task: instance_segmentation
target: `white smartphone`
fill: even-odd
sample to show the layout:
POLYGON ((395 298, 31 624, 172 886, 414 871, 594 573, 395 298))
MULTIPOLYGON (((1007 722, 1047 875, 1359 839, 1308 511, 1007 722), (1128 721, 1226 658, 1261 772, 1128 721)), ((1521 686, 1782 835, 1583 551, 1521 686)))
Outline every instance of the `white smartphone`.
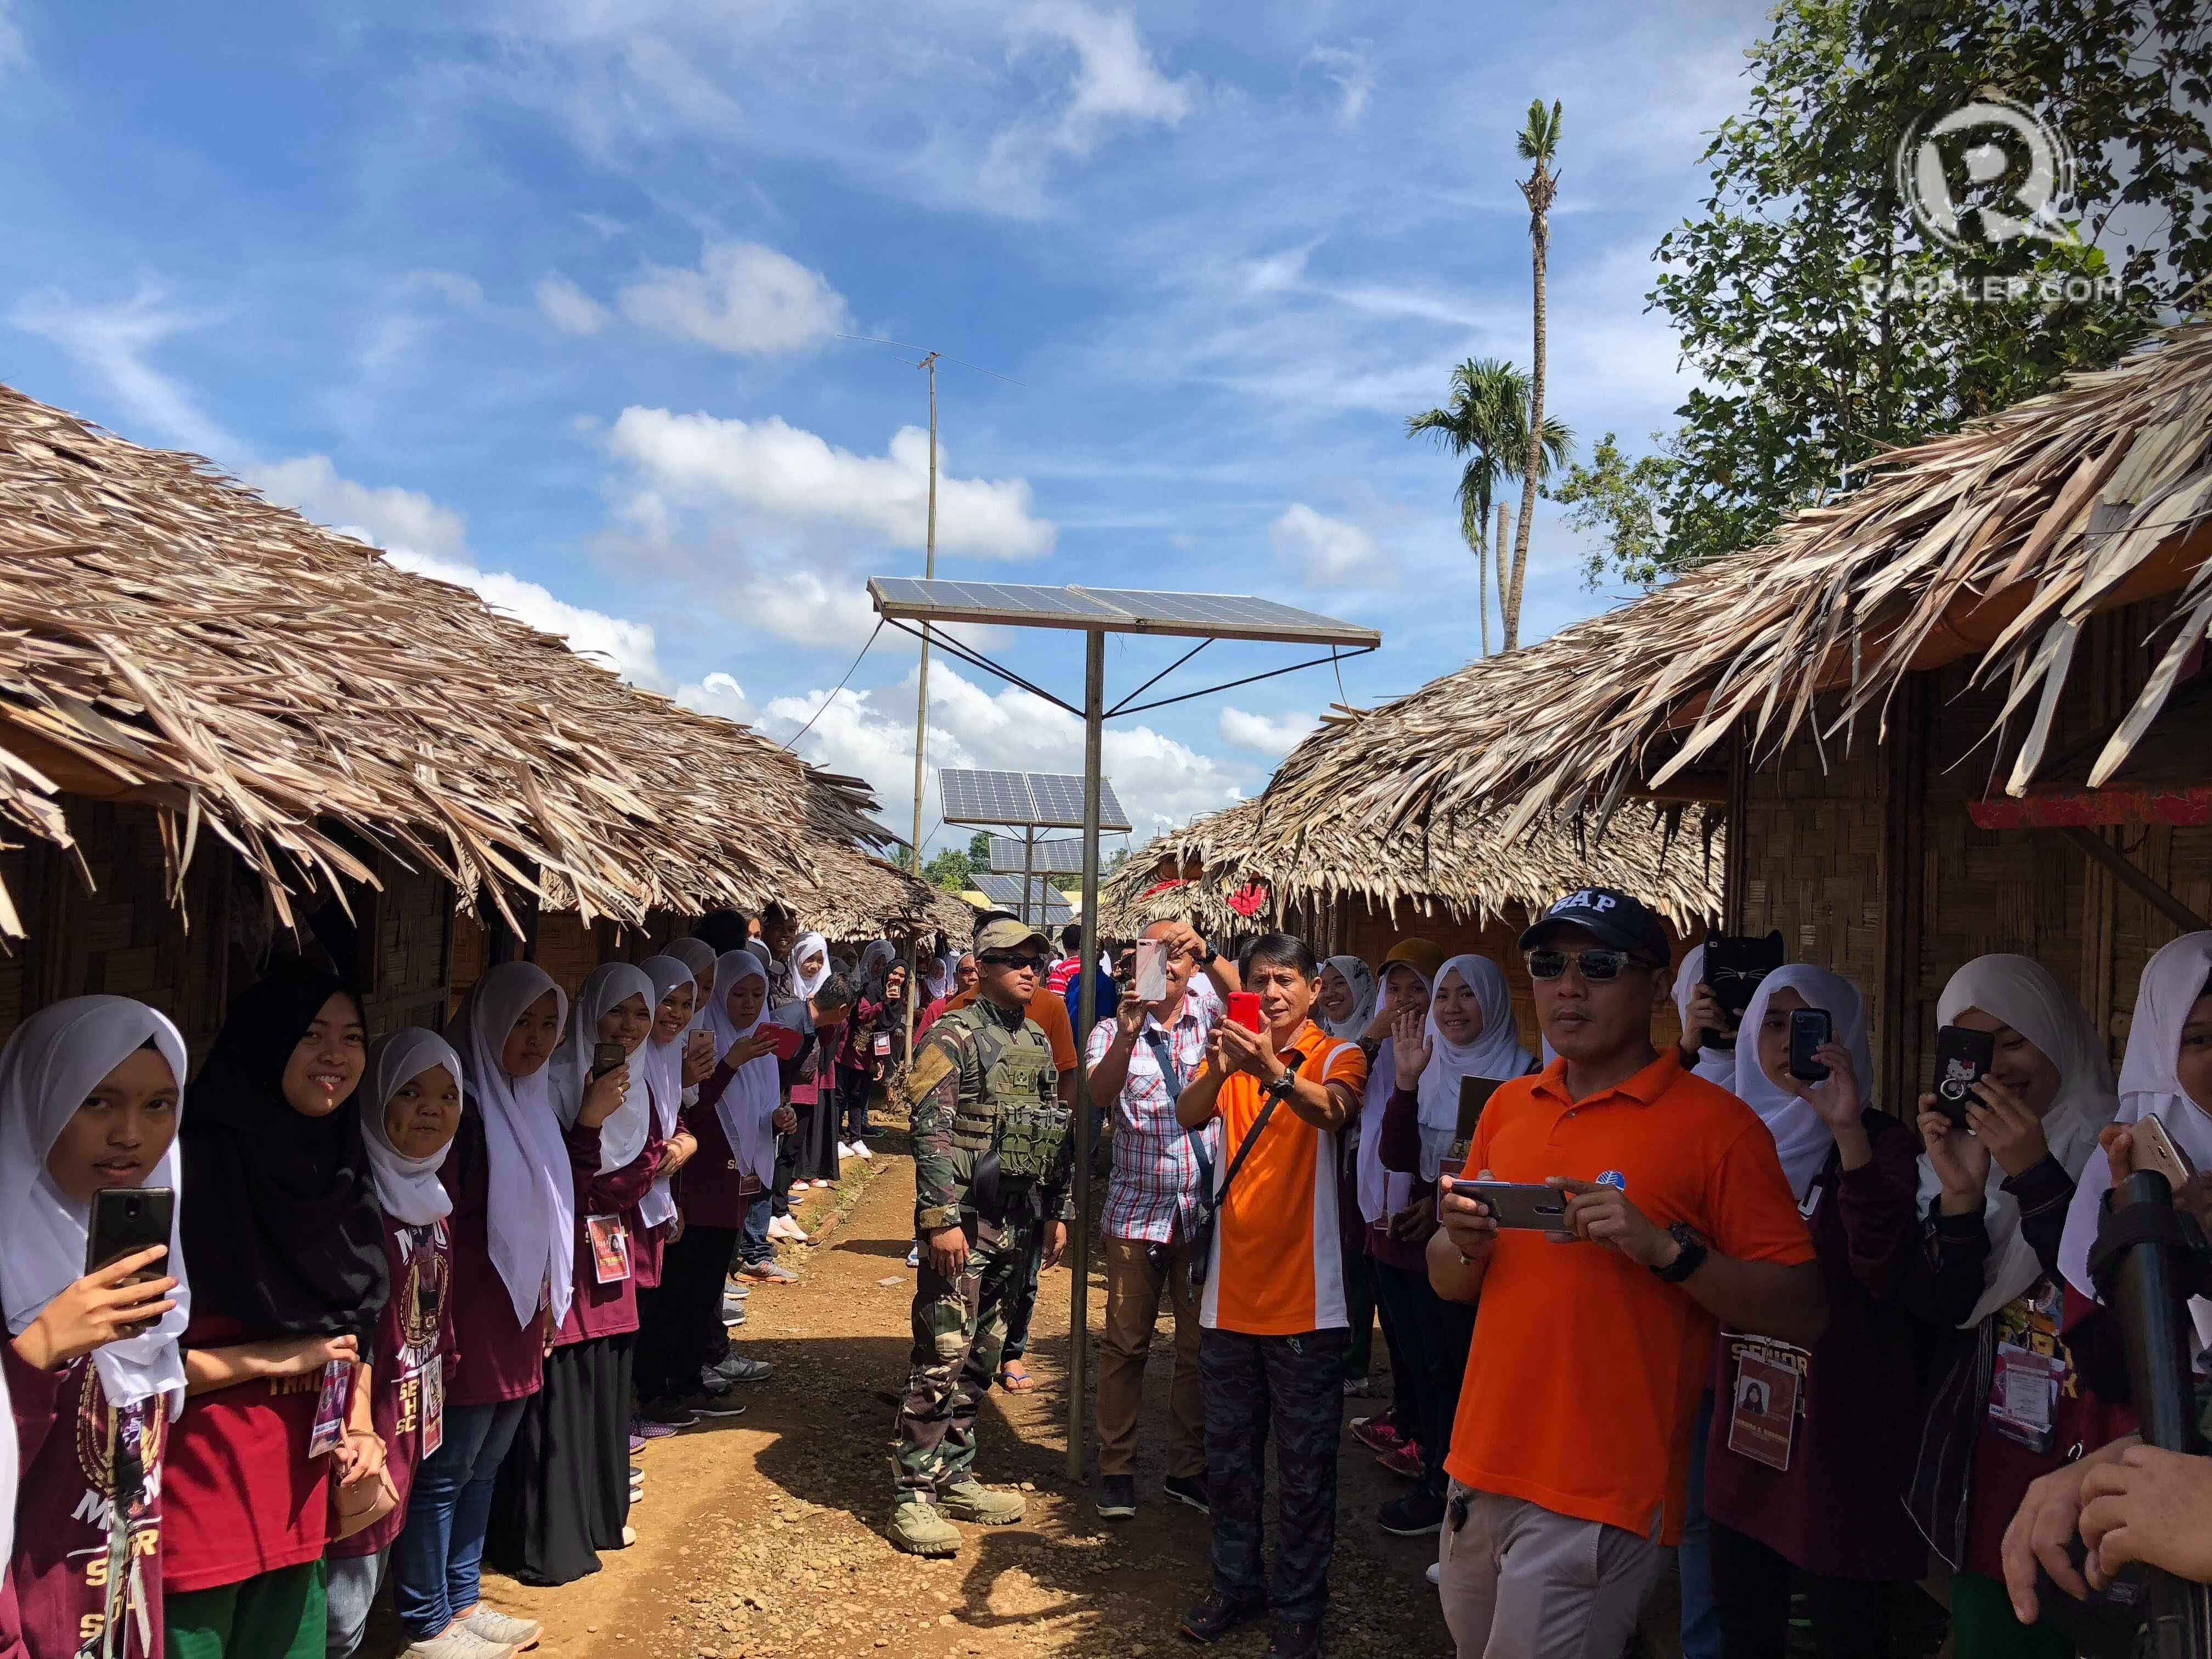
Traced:
POLYGON ((1166 996, 1166 941, 1158 939, 1142 939, 1136 943, 1133 994, 1138 1001, 1149 1004, 1162 1000, 1166 996))

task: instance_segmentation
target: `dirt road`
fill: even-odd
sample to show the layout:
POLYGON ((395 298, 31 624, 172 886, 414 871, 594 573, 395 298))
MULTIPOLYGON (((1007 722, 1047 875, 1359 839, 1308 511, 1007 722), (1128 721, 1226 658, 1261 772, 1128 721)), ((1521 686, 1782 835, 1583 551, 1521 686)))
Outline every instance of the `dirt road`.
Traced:
MULTIPOLYGON (((850 1208, 819 1244, 786 1253, 805 1282, 753 1291, 741 1352, 776 1364, 775 1378, 746 1392, 747 1415, 652 1442, 635 1460, 647 1471, 635 1547, 606 1556, 601 1573, 559 1589, 532 1589, 488 1577, 488 1597, 547 1623, 547 1659, 727 1659, 773 1655, 801 1659, 1109 1655, 1126 1659, 1183 1650, 1174 1624, 1207 1583, 1206 1518, 1160 1496, 1158 1450, 1139 1455, 1138 1517, 1108 1524, 1066 1476, 1065 1399, 1070 1279, 1065 1270, 1046 1276, 1030 1359, 1041 1387, 1024 1397, 994 1390, 984 1413, 979 1474, 988 1483, 1029 1488, 1029 1516, 1018 1527, 963 1529, 968 1541, 957 1559, 927 1562, 894 1552, 881 1533, 890 1506, 890 1391, 902 1383, 909 1344, 912 1171, 900 1133, 884 1134, 864 1188, 837 1194, 850 1208)), ((1376 1505, 1406 1489, 1346 1437, 1330 1635, 1334 1652, 1427 1657, 1449 1650, 1431 1589, 1422 1577, 1434 1540, 1392 1539, 1372 1522, 1376 1505)), ((1164 1419, 1171 1327, 1164 1318, 1148 1373, 1148 1422, 1164 1419)), ((1255 1627, 1221 1645, 1235 1659, 1262 1653, 1266 1634, 1255 1627)), ((1090 1300, 1095 1343, 1105 1290, 1094 1275, 1090 1300)))

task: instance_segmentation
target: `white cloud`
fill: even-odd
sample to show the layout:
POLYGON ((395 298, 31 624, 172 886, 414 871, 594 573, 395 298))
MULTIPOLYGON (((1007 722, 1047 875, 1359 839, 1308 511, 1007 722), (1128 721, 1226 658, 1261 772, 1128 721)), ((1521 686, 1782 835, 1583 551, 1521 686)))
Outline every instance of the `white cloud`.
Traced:
POLYGON ((410 272, 402 283, 404 289, 435 294, 454 306, 471 310, 483 305, 483 295, 481 284, 465 275, 441 270, 427 269, 410 272))
POLYGON ((1364 52, 1357 49, 1317 46, 1310 52, 1304 62, 1316 66, 1339 89, 1338 124, 1346 130, 1357 125, 1366 110, 1373 91, 1375 80, 1373 67, 1364 52))
POLYGON ((600 663, 635 684, 658 690, 665 684, 658 662, 655 633, 651 625, 568 604, 541 585, 506 572, 483 572, 468 564, 400 548, 386 551, 387 561, 405 571, 472 589, 495 610, 509 614, 528 625, 563 638, 574 650, 600 663))
POLYGON ((357 535, 380 547, 417 552, 446 561, 465 560, 465 520, 459 511, 439 505, 424 494, 396 486, 369 487, 340 477, 328 456, 314 454, 246 469, 245 478, 273 501, 295 507, 317 522, 357 535))
POLYGON ((211 457, 242 458, 245 447, 204 411, 180 383, 154 368, 148 356, 169 338, 221 320, 214 315, 170 308, 165 287, 146 281, 131 299, 107 305, 84 304, 58 289, 43 289, 24 296, 11 310, 8 319, 15 326, 47 339, 96 373, 131 413, 166 441, 211 457))
POLYGON ((684 684, 672 694, 675 701, 700 712, 750 724, 757 719, 758 711, 737 680, 726 672, 716 672, 707 674, 701 681, 684 684))
POLYGON ((1217 719, 1219 738, 1236 747, 1280 759, 1317 727, 1318 720, 1308 714, 1292 714, 1272 717, 1224 705, 1217 719))
POLYGON ((1073 48, 1079 62, 1070 83, 1071 97, 1051 131, 1052 143, 1079 157, 1091 155, 1111 126, 1124 122, 1178 125, 1190 112, 1196 100, 1196 78, 1171 81, 1160 73, 1129 12, 1108 14, 1069 0, 1048 0, 1031 7, 1015 25, 1017 39, 1051 38, 1073 48))
POLYGON ((27 66, 29 61, 27 48, 22 33, 11 18, 12 0, 0 0, 0 76, 12 69, 27 66))
POLYGON ((536 284, 535 295, 540 312, 562 332, 586 337, 599 332, 610 319, 607 311, 574 283, 559 273, 550 273, 536 284))
POLYGON ((646 276, 619 290, 617 305, 632 323, 735 354, 774 355, 807 350, 853 327, 848 304, 822 274, 760 244, 724 242, 708 245, 698 270, 647 265, 646 276))
POLYGON ((1279 556, 1297 568, 1303 580, 1314 586, 1337 585, 1355 581, 1374 584, 1391 579, 1395 572, 1371 535, 1359 526, 1324 516, 1304 502, 1294 503, 1269 526, 1270 539, 1279 556))
MULTIPOLYGON (((773 416, 753 422, 634 406, 625 409, 607 434, 609 452, 636 468, 642 488, 623 510, 639 525, 666 524, 671 506, 744 507, 783 525, 841 525, 869 532, 893 547, 921 548, 926 541, 928 436, 921 428, 901 428, 883 457, 858 456, 773 416)), ((1031 488, 1021 478, 988 480, 949 477, 939 444, 939 551, 1009 560, 1038 556, 1053 548, 1057 527, 1032 515, 1031 488)))
MULTIPOLYGON (((1015 688, 990 693, 945 664, 933 666, 924 833, 935 824, 940 800, 934 776, 938 768, 1080 772, 1084 732, 1079 720, 1015 688)), ((911 673, 895 685, 777 697, 761 712, 762 729, 786 741, 811 719, 814 723, 796 744, 802 756, 829 770, 867 777, 882 797, 882 820, 903 832, 911 819, 916 680, 911 673)), ((1245 780, 1220 763, 1148 726, 1109 726, 1104 735, 1104 773, 1134 823, 1132 845, 1194 815, 1239 799, 1245 780)))

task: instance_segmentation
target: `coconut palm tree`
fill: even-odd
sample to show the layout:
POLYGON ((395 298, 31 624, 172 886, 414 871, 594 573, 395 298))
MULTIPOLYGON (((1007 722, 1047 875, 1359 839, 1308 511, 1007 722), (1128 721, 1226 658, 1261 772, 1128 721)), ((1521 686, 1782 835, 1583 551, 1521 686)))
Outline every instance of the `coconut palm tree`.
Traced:
MULTIPOLYGON (((1490 654, 1488 604, 1490 553, 1494 545, 1498 556, 1500 617, 1504 616, 1507 594, 1504 535, 1492 543, 1486 531, 1498 483, 1526 464, 1528 414, 1532 395, 1528 377, 1511 364, 1500 359, 1468 360, 1453 369, 1449 404, 1407 418, 1407 436, 1431 434, 1443 448, 1466 459, 1457 490, 1463 536, 1478 559, 1482 654, 1490 654)), ((1546 457, 1543 468, 1563 464, 1571 446, 1571 434, 1558 421, 1547 422, 1539 448, 1546 457)))
POLYGON ((1532 101, 1527 125, 1516 142, 1519 155, 1533 163, 1531 175, 1519 185, 1529 207, 1534 283, 1534 343, 1528 422, 1524 441, 1523 495, 1517 526, 1504 623, 1505 649, 1517 646, 1519 614, 1535 501, 1543 463, 1538 434, 1545 427, 1543 407, 1547 354, 1547 281, 1549 209, 1556 194, 1558 181, 1553 168, 1561 131, 1561 104, 1556 100, 1547 115, 1539 99, 1532 101))

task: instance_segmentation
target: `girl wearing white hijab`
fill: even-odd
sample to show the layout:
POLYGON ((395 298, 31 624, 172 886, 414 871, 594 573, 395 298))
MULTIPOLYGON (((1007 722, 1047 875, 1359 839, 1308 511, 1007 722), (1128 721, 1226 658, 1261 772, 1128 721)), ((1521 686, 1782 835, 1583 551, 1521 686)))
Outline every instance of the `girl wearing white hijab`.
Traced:
POLYGON ((1725 1328, 1717 1345, 1705 1495, 1714 1606, 1729 1651, 1782 1652, 1787 1644, 1792 1585, 1804 1592, 1818 1629, 1887 1617, 1884 1600, 1926 1571, 1923 1540, 1895 1520, 1911 1481, 1917 1428, 1916 1328, 1899 1291, 1917 1242, 1917 1170, 1919 1139, 1896 1119, 1868 1107, 1874 1077, 1863 996, 1844 977, 1806 963, 1772 971, 1758 986, 1739 1030, 1735 1091, 1765 1123, 1808 1223, 1825 1289, 1829 1322, 1810 1350, 1725 1328), (1741 1384, 1784 1374, 1797 1381, 1785 1455, 1736 1417, 1758 1395, 1741 1384), (1789 1072, 1790 1015, 1811 1008, 1828 1012, 1832 1038, 1814 1054, 1829 1077, 1807 1083, 1789 1072))
POLYGON ((526 1583, 561 1585, 598 1570, 598 1553, 628 1542, 629 1403, 638 1317, 635 1268, 635 1211, 651 1189, 659 1149, 641 1057, 653 1018, 653 981, 635 964, 609 962, 589 974, 570 1012, 567 1038, 548 1067, 574 1179, 574 1292, 544 1366, 544 1386, 529 1404, 497 1485, 484 1560, 526 1583), (623 1045, 624 1063, 594 1077, 595 1050, 605 1042, 623 1045))
POLYGON ((184 1402, 186 1376, 178 1347, 191 1303, 174 1231, 166 1258, 142 1253, 85 1274, 90 1196, 100 1188, 140 1185, 176 1189, 184 1043, 167 1017, 127 998, 96 995, 51 1005, 20 1025, 0 1055, 0 1210, 9 1230, 0 1260, 0 1302, 9 1334, 1 1370, 12 1409, 0 1429, 0 1555, 30 1659, 73 1659, 110 1608, 86 1567, 121 1546, 129 1562, 115 1653, 141 1659, 159 1646, 163 1616, 159 1473, 169 1423, 184 1402), (110 1510, 112 1479, 88 1474, 82 1459, 88 1445, 106 1460, 133 1452, 142 1472, 134 1492, 110 1510), (111 1520, 130 1536, 111 1536, 111 1520))
POLYGON ((1316 1011, 1324 1029, 1334 1037, 1356 1042, 1364 1035, 1374 1015, 1377 992, 1376 975, 1362 958, 1349 954, 1328 957, 1323 962, 1319 997, 1316 1011), (1333 1006, 1343 1007, 1341 1014, 1332 1011, 1333 1006))
POLYGON ((648 1091, 651 1130, 659 1146, 653 1184, 638 1207, 640 1227, 634 1254, 637 1289, 641 1295, 659 1284, 662 1255, 679 1218, 672 1184, 676 1174, 696 1149, 696 1142, 679 1125, 684 1103, 687 1044, 698 1020, 696 981, 691 969, 680 958, 671 955, 649 957, 638 965, 652 982, 654 1020, 638 1056, 635 1072, 648 1091))
POLYGON ((817 932, 801 934, 787 957, 794 999, 811 999, 835 972, 824 937, 817 932))
POLYGON ((331 1659, 348 1659, 358 1649, 392 1542, 404 1526, 430 1420, 438 1420, 442 1442, 446 1380, 455 1370, 448 1218, 453 1201, 439 1178, 462 1117, 462 1064, 446 1041, 425 1029, 409 1027, 394 1032, 371 1048, 363 1083, 362 1120, 366 1150, 384 1226, 384 1245, 392 1291, 374 1335, 371 1403, 374 1426, 386 1449, 386 1471, 398 1502, 389 1516, 331 1545, 327 1553, 327 1651, 331 1659))
POLYGON ((1968 963, 1950 978, 1937 1005, 1937 1023, 1993 1032, 1996 1058, 1969 1107, 1970 1129, 1954 1129, 1930 1092, 1919 1097, 1923 1145, 1917 1197, 1925 1237, 1905 1281, 1905 1303, 1920 1320, 1942 1332, 1946 1348, 1929 1401, 1907 1509, 1952 1572, 1954 1642, 1961 1659, 1990 1659, 2033 1643, 2012 1616, 1996 1547, 2032 1480, 2064 1464, 2071 1443, 2097 1445, 2110 1436, 2103 1409, 2080 1387, 2061 1327, 2055 1284, 2061 1233, 2078 1176, 2099 1154, 2097 1135, 2118 1109, 2112 1074, 2094 1022, 2046 969, 2027 957, 1991 954, 1968 963), (2008 1370, 2026 1358, 2039 1375, 2055 1358, 2064 1373, 2051 1397, 2016 1413, 2010 1408, 2029 1392, 1996 1384, 2000 1359, 2008 1370))
MULTIPOLYGON (((1676 972, 1672 992, 1682 1027, 1685 1045, 1692 1035, 1692 1005, 1703 981, 1705 946, 1702 942, 1687 951, 1676 972)), ((1732 1091, 1735 1081, 1736 1049, 1704 1045, 1699 1048, 1692 1070, 1695 1075, 1732 1091)))
POLYGON ((427 1644, 458 1627, 501 1645, 537 1639, 542 1627, 499 1613, 479 1601, 477 1576, 498 1473, 545 1375, 545 1350, 574 1297, 575 1205, 568 1155, 549 1086, 548 1062, 563 1031, 568 999, 541 967, 514 960, 489 969, 471 989, 453 1020, 465 1092, 461 1124, 438 1174, 453 1204, 447 1218, 452 1275, 448 1292, 455 1329, 466 1334, 466 1364, 447 1376, 443 1444, 422 1460, 406 1509, 407 1547, 394 1551, 391 1567, 394 1607, 412 1643, 427 1644))

